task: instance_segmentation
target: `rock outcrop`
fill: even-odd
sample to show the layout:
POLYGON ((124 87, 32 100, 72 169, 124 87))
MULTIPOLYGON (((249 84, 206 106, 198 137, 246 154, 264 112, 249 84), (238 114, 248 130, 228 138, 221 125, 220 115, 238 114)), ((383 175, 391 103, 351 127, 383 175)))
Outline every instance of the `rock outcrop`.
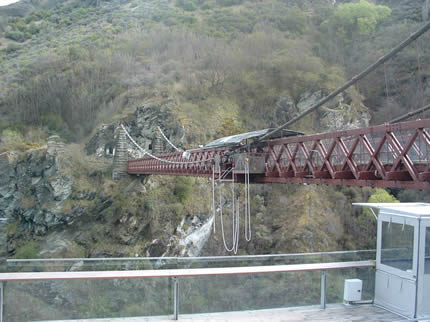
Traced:
MULTIPOLYGON (((121 119, 110 124, 104 124, 95 134, 85 146, 85 150, 88 155, 94 155, 98 158, 113 158, 115 151, 116 140, 118 133, 117 129, 121 123, 126 129, 134 140, 144 149, 153 153, 153 147, 156 140, 157 152, 160 150, 167 152, 172 149, 166 142, 160 141, 158 134, 158 126, 162 129, 164 134, 176 145, 180 146, 183 144, 184 136, 183 128, 180 123, 176 120, 170 111, 169 106, 176 103, 172 101, 167 101, 161 104, 154 104, 148 103, 137 107, 134 113, 125 118, 121 119)), ((135 158, 141 156, 142 152, 137 148, 127 139, 126 145, 129 156, 135 158)))
MULTIPOLYGON (((370 117, 368 110, 363 104, 358 94, 354 89, 343 93, 339 95, 334 99, 320 108, 317 112, 314 112, 314 119, 319 123, 311 127, 322 132, 328 132, 343 129, 351 129, 361 127, 365 127, 369 125, 370 117)), ((316 91, 307 91, 301 96, 297 104, 288 96, 284 96, 279 99, 275 106, 275 113, 279 124, 285 123, 303 112, 329 94, 321 89, 316 91)))

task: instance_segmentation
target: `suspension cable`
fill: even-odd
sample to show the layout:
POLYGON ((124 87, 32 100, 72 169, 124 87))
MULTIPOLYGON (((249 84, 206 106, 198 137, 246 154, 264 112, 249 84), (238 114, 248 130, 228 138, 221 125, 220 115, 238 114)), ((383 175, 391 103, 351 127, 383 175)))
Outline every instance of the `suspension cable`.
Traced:
MULTIPOLYGON (((417 74, 419 90, 419 93, 421 97, 421 106, 425 105, 424 104, 424 94, 422 82, 421 77, 421 72, 422 68, 421 67, 421 61, 419 47, 419 43, 417 40, 416 44, 417 62, 417 69, 418 67, 417 74)), ((422 119, 424 116, 424 112, 422 112, 422 119)))
POLYGON ((161 162, 172 164, 190 164, 205 163, 214 160, 214 158, 210 158, 202 160, 194 161, 181 162, 162 159, 156 156, 155 156, 144 149, 133 139, 123 125, 121 123, 121 127, 124 131, 126 135, 135 146, 145 154, 152 158, 161 162))
POLYGON ((307 109, 297 116, 293 118, 286 123, 258 138, 257 137, 257 142, 268 138, 284 129, 288 126, 296 122, 323 105, 356 83, 378 67, 382 64, 389 60, 399 52, 401 51, 411 43, 421 36, 430 29, 430 21, 423 26, 418 30, 412 34, 389 52, 385 55, 379 58, 376 62, 369 66, 364 70, 360 73, 354 76, 342 86, 335 90, 325 97, 307 109))
POLYGON ((397 123, 423 112, 429 110, 430 108, 430 104, 419 109, 409 112, 398 117, 388 122, 390 124, 397 123))
POLYGON ((385 87, 386 97, 386 101, 388 107, 389 104, 389 99, 390 101, 389 93, 388 80, 387 76, 387 72, 386 63, 383 64, 384 70, 385 87))
POLYGON ((184 152, 184 150, 177 148, 165 135, 159 126, 157 128, 161 134, 163 138, 167 141, 168 144, 172 147, 178 152, 184 152))

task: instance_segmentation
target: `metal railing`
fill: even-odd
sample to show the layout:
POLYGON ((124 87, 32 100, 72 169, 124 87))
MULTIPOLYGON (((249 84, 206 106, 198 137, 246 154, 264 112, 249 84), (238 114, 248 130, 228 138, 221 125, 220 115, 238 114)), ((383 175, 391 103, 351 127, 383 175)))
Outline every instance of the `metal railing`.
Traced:
MULTIPOLYGON (((324 309, 326 306, 327 272, 332 270, 351 269, 370 268, 374 267, 374 262, 370 261, 350 261, 348 262, 338 262, 284 265, 251 266, 243 267, 196 268, 184 269, 171 269, 112 271, 95 271, 49 272, 26 272, 4 273, 0 273, 0 290, 3 291, 3 283, 32 282, 42 281, 93 280, 110 280, 160 278, 167 278, 173 280, 173 318, 176 320, 179 314, 179 293, 180 279, 190 277, 221 276, 231 276, 248 275, 280 273, 301 272, 321 272, 320 287, 321 294, 320 299, 320 307, 324 309)), ((3 308, 4 296, 0 294, 1 300, 0 307, 3 308)), ((3 312, 1 312, 0 322, 3 322, 3 312)))

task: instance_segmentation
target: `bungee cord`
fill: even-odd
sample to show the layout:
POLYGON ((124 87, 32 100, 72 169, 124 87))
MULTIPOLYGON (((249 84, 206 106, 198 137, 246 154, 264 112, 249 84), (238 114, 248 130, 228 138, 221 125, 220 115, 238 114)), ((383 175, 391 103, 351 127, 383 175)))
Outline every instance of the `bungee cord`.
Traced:
MULTIPOLYGON (((219 165, 218 179, 221 184, 218 186, 219 194, 219 207, 221 226, 221 231, 223 243, 225 250, 237 254, 238 250, 240 230, 240 192, 236 196, 235 175, 234 167, 231 167, 223 172, 221 172, 221 168, 219 165), (222 182, 224 181, 231 182, 232 192, 232 244, 230 248, 227 244, 224 227, 223 199, 222 188, 222 182), (232 179, 230 180, 226 179, 231 172, 232 179)), ((126 136, 143 154, 161 162, 172 164, 191 164, 204 163, 212 161, 212 209, 214 217, 213 230, 215 234, 216 230, 216 214, 217 210, 216 206, 215 165, 215 157, 197 161, 188 161, 184 162, 167 160, 157 157, 141 147, 131 136, 125 128, 123 124, 120 125, 126 136)), ((251 239, 251 223, 250 200, 249 186, 250 182, 249 165, 249 159, 246 157, 245 168, 245 183, 244 187, 245 193, 244 209, 245 225, 245 240, 249 242, 251 239)), ((168 143, 178 151, 183 152, 178 150, 165 136, 159 127, 158 128, 168 143)))
POLYGON ((245 239, 247 242, 251 241, 251 235, 252 237, 251 230, 251 221, 250 200, 250 196, 249 189, 250 181, 249 164, 249 160, 245 162, 245 214, 245 239))
MULTIPOLYGON (((221 231, 224 247, 227 252, 232 252, 237 255, 238 250, 240 230, 240 221, 241 211, 240 202, 241 204, 240 195, 240 191, 236 193, 234 168, 233 168, 226 171, 225 173, 232 173, 232 178, 231 182, 232 186, 232 243, 231 248, 227 245, 224 228, 224 219, 222 194, 221 185, 219 188, 219 205, 221 225, 221 231)), ((250 197, 249 186, 250 182, 249 171, 249 160, 246 160, 245 165, 245 182, 244 189, 245 193, 244 202, 245 234, 245 241, 250 242, 252 237, 251 224, 250 197)), ((219 178, 226 177, 223 175, 219 172, 219 178)), ((215 204, 215 197, 213 197, 213 204, 215 204)), ((214 170, 213 172, 213 179, 214 177, 214 170)), ((223 181, 221 178, 219 182, 223 181)))

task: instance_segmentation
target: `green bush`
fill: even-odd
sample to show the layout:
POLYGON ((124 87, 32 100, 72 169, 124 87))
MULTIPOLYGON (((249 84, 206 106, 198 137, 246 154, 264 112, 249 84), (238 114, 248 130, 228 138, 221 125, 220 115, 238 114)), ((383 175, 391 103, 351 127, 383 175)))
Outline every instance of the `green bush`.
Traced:
POLYGON ((239 5, 243 3, 243 0, 216 0, 216 2, 219 6, 226 7, 235 5, 239 5))
POLYGON ((6 38, 19 42, 24 42, 26 40, 26 36, 23 32, 19 31, 10 31, 5 34, 5 38, 6 38))
POLYGON ((35 241, 30 241, 25 244, 17 248, 15 257, 21 259, 35 259, 40 257, 39 254, 40 245, 35 241))
POLYGON ((303 11, 296 7, 293 8, 287 12, 287 14, 280 19, 277 25, 280 30, 283 31, 289 31, 296 34, 302 34, 306 31, 307 27, 307 18, 303 11))
POLYGON ((177 0, 176 2, 176 6, 181 8, 187 11, 194 11, 198 8, 197 7, 196 3, 192 0, 177 0))
POLYGON ((6 53, 12 53, 20 49, 20 46, 17 44, 12 43, 8 45, 6 49, 5 48, 6 53))
POLYGON ((40 31, 40 27, 34 23, 32 23, 28 26, 27 30, 29 33, 33 35, 38 33, 40 31))
POLYGON ((179 202, 183 202, 187 200, 189 197, 192 190, 192 185, 191 180, 193 179, 186 177, 175 177, 174 184, 174 188, 173 192, 175 196, 179 202))

